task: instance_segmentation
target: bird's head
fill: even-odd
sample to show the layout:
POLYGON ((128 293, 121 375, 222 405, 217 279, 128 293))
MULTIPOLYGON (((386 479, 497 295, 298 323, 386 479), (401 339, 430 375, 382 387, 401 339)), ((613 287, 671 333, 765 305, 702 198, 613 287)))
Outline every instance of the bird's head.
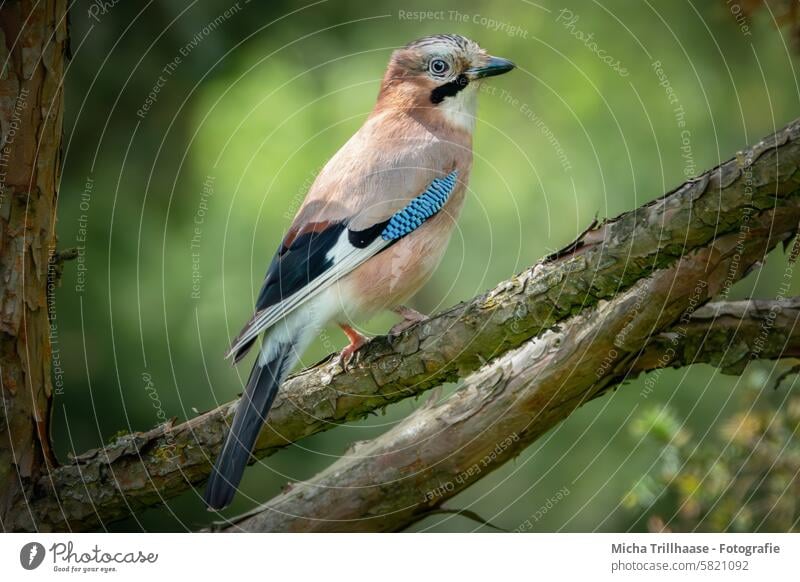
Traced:
POLYGON ((462 36, 446 34, 424 37, 409 44, 393 53, 381 86, 378 103, 380 107, 409 108, 429 111, 430 115, 461 129, 471 131, 474 126, 477 101, 477 91, 480 81, 487 77, 503 74, 513 69, 515 65, 511 61, 490 55, 475 42, 462 36))

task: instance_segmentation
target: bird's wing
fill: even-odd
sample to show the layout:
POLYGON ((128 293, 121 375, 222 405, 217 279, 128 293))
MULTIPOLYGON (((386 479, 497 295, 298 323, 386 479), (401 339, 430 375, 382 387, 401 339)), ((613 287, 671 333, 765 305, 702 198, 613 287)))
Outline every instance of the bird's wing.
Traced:
POLYGON ((377 254, 412 232, 441 209, 456 186, 458 171, 454 170, 444 177, 433 179, 426 189, 401 208, 366 228, 354 229, 355 220, 341 220, 333 222, 312 222, 291 230, 274 257, 267 273, 256 303, 256 312, 233 342, 227 356, 237 361, 244 356, 260 333, 377 254))

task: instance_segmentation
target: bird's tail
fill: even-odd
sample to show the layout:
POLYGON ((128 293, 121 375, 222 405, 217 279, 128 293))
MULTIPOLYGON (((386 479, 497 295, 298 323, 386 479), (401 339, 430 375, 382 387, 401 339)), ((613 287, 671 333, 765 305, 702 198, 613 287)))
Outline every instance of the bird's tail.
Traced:
POLYGON ((209 509, 216 510, 229 506, 237 490, 250 456, 254 444, 276 395, 279 387, 295 356, 295 342, 288 341, 264 340, 270 342, 258 357, 251 372, 243 395, 237 407, 231 427, 207 484, 204 497, 209 509))

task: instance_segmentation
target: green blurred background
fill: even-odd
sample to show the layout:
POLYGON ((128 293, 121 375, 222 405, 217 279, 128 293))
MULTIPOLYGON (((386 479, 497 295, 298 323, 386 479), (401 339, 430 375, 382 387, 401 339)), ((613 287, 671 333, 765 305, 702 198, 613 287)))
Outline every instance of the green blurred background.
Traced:
MULTIPOLYGON (((390 51, 420 36, 444 31, 463 34, 518 64, 518 71, 488 82, 480 103, 470 195, 442 266, 412 304, 428 314, 479 294, 572 240, 595 217, 611 216, 645 203, 800 115, 796 51, 765 8, 744 27, 731 3, 720 0, 571 2, 483 1, 257 2, 206 1, 122 3, 106 6, 78 1, 71 11, 72 58, 66 80, 64 175, 60 191, 58 232, 61 247, 82 246, 80 263, 68 263, 57 297, 58 340, 62 358, 63 388, 55 399, 54 437, 60 457, 103 444, 118 432, 149 429, 165 418, 187 419, 239 394, 250 362, 235 370, 221 358, 229 340, 248 316, 266 265, 317 171, 362 123, 373 104, 390 51), (413 11, 438 11, 428 19, 408 17, 413 11), (664 84, 675 91, 672 104, 664 84)), ((587 405, 516 459, 448 503, 449 508, 468 508, 505 529, 516 529, 529 519, 532 531, 644 530, 649 513, 622 504, 627 491, 652 471, 663 450, 629 429, 641 411, 668 403, 684 429, 700 441, 771 376, 772 364, 755 364, 740 378, 722 376, 706 365, 662 373, 649 397, 642 397, 643 378, 587 405), (562 492, 555 506, 542 513, 540 507, 562 492)), ((306 439, 248 469, 241 494, 225 515, 236 514, 277 494, 287 482, 308 479, 342 454, 349 443, 381 434, 421 403, 406 400, 370 418, 306 439)), ((198 528, 211 520, 195 490, 108 528, 116 530, 181 530, 198 528)), ((782 256, 775 256, 732 291, 731 297, 774 297, 782 272, 782 256)), ((439 515, 414 525, 414 530, 471 531, 481 526, 463 517, 439 515)), ((338 329, 331 329, 305 356, 309 364, 346 343, 338 329)), ((363 324, 363 331, 382 334, 396 320, 388 315, 363 324)), ((786 390, 764 396, 777 407, 787 395, 786 390)))

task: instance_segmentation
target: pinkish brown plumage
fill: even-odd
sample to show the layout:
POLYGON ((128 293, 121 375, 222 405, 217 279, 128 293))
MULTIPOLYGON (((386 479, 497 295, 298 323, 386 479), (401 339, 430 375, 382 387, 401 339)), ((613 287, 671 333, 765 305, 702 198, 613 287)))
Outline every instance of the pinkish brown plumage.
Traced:
POLYGON ((282 379, 298 359, 315 333, 330 320, 338 322, 352 342, 343 352, 343 363, 364 340, 350 325, 351 317, 364 317, 407 301, 429 278, 442 258, 463 204, 472 162, 472 133, 475 125, 478 85, 484 77, 505 73, 514 67, 508 60, 491 57, 473 41, 457 35, 439 35, 416 40, 392 54, 374 109, 360 129, 325 165, 310 189, 269 268, 257 302, 255 314, 234 341, 228 355, 239 361, 262 334, 262 346, 206 490, 206 500, 211 510, 225 507, 232 499, 257 436, 282 379))

